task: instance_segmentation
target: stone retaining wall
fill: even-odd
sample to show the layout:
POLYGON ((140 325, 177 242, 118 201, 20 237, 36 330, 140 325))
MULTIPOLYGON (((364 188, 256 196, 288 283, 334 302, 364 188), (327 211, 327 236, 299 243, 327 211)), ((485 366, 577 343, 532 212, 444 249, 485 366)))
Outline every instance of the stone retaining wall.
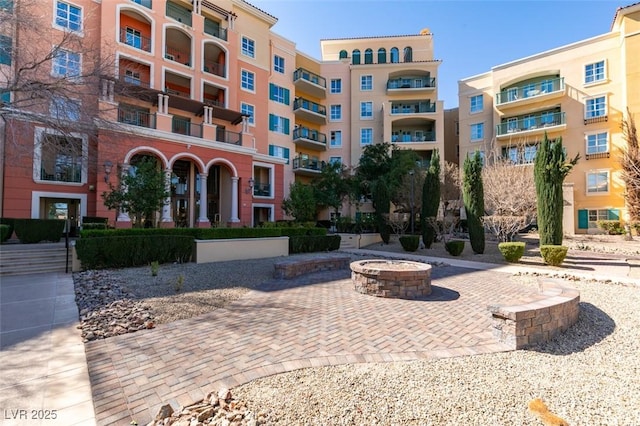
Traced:
POLYGON ((515 349, 522 349, 540 343, 549 341, 559 334, 565 331, 578 320, 580 295, 578 290, 561 281, 549 279, 541 279, 539 283, 541 299, 529 303, 509 306, 493 305, 488 307, 493 317, 493 331, 499 341, 508 345, 515 349))
POLYGON ((315 256, 306 258, 288 259, 274 263, 274 278, 281 279, 290 279, 305 274, 329 270, 348 269, 351 258, 348 256, 328 256, 315 255, 315 256))

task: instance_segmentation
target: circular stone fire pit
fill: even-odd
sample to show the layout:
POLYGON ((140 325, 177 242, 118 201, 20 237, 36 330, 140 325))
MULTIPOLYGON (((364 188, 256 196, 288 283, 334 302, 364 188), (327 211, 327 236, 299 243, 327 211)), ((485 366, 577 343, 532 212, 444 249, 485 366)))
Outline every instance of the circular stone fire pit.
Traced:
POLYGON ((387 260, 376 259, 356 261, 351 263, 352 278, 357 292, 378 297, 408 299, 414 299, 431 295, 431 266, 423 263, 400 260, 387 260))

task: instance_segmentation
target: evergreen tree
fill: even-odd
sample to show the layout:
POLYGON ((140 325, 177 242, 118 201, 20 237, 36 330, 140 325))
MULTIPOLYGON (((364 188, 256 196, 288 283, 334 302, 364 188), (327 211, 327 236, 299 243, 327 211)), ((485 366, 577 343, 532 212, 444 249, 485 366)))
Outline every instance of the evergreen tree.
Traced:
POLYGON ((440 160, 438 150, 435 150, 432 156, 429 167, 426 173, 423 187, 422 204, 420 220, 421 224, 422 236, 425 247, 429 248, 433 242, 436 234, 435 230, 429 222, 436 219, 440 203, 440 160))
POLYGON ((387 221, 390 209, 390 199, 388 185, 384 179, 377 179, 374 194, 373 206, 375 209, 375 216, 380 235, 384 243, 388 244, 390 240, 390 233, 391 235, 390 227, 387 221))
POLYGON ((561 245, 563 237, 563 209, 564 203, 562 186, 565 178, 579 159, 579 155, 568 161, 567 160, 561 137, 553 141, 548 139, 546 132, 538 149, 534 163, 534 175, 537 199, 537 221, 540 245, 561 245))
POLYGON ((479 151, 476 151, 474 155, 466 158, 463 165, 464 174, 463 181, 463 202, 466 211, 470 242, 474 253, 481 254, 484 252, 485 242, 484 228, 481 219, 484 214, 484 199, 482 177, 482 158, 479 151))

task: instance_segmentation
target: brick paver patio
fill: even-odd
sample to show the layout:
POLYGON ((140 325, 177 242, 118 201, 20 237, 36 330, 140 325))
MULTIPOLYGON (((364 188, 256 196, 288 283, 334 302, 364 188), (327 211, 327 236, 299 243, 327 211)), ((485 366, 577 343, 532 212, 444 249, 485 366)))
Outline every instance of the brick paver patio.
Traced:
POLYGON ((491 331, 491 317, 487 308, 489 304, 518 302, 535 298, 535 288, 511 280, 510 275, 493 271, 481 271, 450 266, 435 267, 432 273, 434 292, 428 300, 414 301, 375 298, 355 292, 347 270, 313 274, 290 280, 272 280, 226 307, 199 317, 158 326, 154 329, 88 343, 86 350, 97 422, 101 424, 128 424, 132 419, 143 425, 152 420, 161 405, 169 402, 176 408, 190 403, 223 386, 232 387, 265 376, 301 368, 363 362, 382 362, 459 356, 508 350, 494 338, 491 331))

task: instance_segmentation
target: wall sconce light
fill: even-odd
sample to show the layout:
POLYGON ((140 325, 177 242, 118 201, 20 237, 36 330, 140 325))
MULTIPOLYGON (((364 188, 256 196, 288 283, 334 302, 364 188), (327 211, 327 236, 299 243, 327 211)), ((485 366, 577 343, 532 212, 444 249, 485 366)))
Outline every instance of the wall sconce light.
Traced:
POLYGON ((104 174, 105 172, 104 179, 105 183, 109 182, 110 178, 110 175, 112 171, 113 164, 112 162, 107 160, 103 165, 104 169, 104 174))
POLYGON ((248 183, 248 188, 244 191, 247 193, 251 193, 253 189, 255 182, 253 178, 249 178, 248 183))

